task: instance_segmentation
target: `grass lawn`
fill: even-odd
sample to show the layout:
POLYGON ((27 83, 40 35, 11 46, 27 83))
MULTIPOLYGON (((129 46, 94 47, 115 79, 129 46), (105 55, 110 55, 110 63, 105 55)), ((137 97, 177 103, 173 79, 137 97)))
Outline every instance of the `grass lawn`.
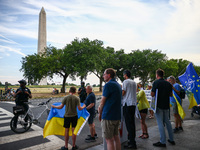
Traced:
MULTIPOLYGON (((66 86, 66 89, 67 93, 60 93, 61 89, 62 86, 56 86, 58 85, 54 86, 50 85, 44 86, 39 85, 36 85, 32 86, 27 86, 31 91, 33 98, 33 99, 40 98, 58 97, 62 97, 68 95, 69 93, 68 94, 70 86, 66 86), (57 89, 58 91, 59 89, 59 94, 55 94, 55 95, 52 94, 53 88, 53 87, 57 89)), ((96 95, 102 95, 102 92, 99 92, 99 87, 93 87, 93 91, 95 94, 96 95)), ((20 87, 18 86, 9 86, 9 88, 14 88, 12 89, 16 90, 20 87)), ((5 88, 6 87, 0 87, 0 90, 3 90, 4 93, 5 88)), ((77 88, 77 92, 79 87, 75 87, 77 88)), ((77 96, 79 95, 77 94, 76 94, 77 96)))

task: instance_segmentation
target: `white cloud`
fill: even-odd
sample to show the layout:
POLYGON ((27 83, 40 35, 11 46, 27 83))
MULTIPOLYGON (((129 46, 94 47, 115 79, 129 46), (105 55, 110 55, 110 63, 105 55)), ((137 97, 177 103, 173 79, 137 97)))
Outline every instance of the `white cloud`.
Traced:
POLYGON ((0 42, 12 44, 16 44, 22 46, 22 45, 12 40, 7 38, 4 36, 0 34, 0 38, 4 38, 2 39, 0 39, 0 42))
POLYGON ((19 49, 15 48, 17 49, 6 46, 4 46, 0 45, 0 52, 4 53, 8 56, 10 56, 10 54, 6 52, 8 51, 13 52, 19 54, 23 56, 25 56, 27 55, 23 53, 22 54, 21 49, 19 49))
MULTIPOLYGON (((0 27, 0 33, 9 39, 1 38, 0 42, 6 44, 6 49, 10 48, 20 55, 24 56, 25 48, 22 46, 17 49, 7 44, 16 44, 14 39, 19 37, 35 41, 38 36, 38 19, 41 8, 43 6, 47 15, 47 42, 54 46, 61 48, 72 41, 76 37, 80 38, 87 37, 92 40, 97 39, 104 41, 106 46, 111 46, 118 50, 123 48, 127 53, 134 49, 144 49, 148 48, 161 50, 171 58, 180 58, 187 59, 194 62, 195 64, 200 64, 199 60, 200 34, 200 0, 178 0, 160 1, 122 0, 75 0, 71 1, 65 0, 61 0, 57 1, 53 0, 28 0, 24 1, 5 1, 3 4, 11 9, 6 12, 0 12, 0 17, 3 18, 0 27)), ((25 46, 24 41, 20 41, 20 43, 25 46)), ((31 45, 38 44, 32 42, 31 45)))

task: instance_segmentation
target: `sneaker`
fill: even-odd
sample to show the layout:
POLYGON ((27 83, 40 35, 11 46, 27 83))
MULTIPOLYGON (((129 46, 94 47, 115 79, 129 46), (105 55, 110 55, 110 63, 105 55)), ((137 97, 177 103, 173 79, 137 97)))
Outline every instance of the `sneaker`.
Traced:
POLYGON ((96 141, 95 137, 87 137, 85 140, 85 142, 90 143, 91 142, 95 142, 96 141))
MULTIPOLYGON (((95 139, 99 138, 98 137, 97 134, 94 135, 95 139)), ((91 135, 86 135, 89 137, 91 137, 91 135)))
POLYGON ((183 128, 181 127, 177 128, 182 131, 183 131, 183 128))
POLYGON ((160 147, 166 147, 166 144, 162 144, 161 142, 156 142, 158 143, 154 143, 153 146, 160 147))
POLYGON ((177 133, 179 130, 179 128, 174 128, 173 131, 175 133, 177 133))
POLYGON ((73 148, 72 146, 72 150, 77 150, 78 148, 78 146, 76 144, 73 148))
POLYGON ((68 147, 67 149, 64 145, 62 148, 61 146, 61 150, 68 150, 68 147))
POLYGON ((124 145, 124 149, 137 149, 137 146, 136 145, 128 144, 126 145, 124 145))
POLYGON ((168 139, 168 142, 173 145, 175 145, 175 142, 168 139))

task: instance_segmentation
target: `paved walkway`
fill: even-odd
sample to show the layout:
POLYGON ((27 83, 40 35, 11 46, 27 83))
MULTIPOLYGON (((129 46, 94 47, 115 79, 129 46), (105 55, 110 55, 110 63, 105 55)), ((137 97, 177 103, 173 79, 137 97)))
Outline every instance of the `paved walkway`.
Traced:
MULTIPOLYGON (((167 142, 166 145, 168 146, 165 148, 154 147, 153 144, 154 143, 159 141, 159 133, 158 128, 159 127, 155 126, 148 128, 149 136, 151 136, 147 139, 141 139, 137 137, 141 134, 141 131, 137 131, 136 136, 137 149, 140 150, 163 150, 167 149, 172 150, 200 150, 200 120, 185 120, 183 124, 184 131, 174 134, 174 140, 175 138, 176 145, 174 146, 167 142)), ((103 144, 97 146, 86 149, 88 150, 103 150, 103 144)), ((167 131, 166 129, 166 134, 168 140, 168 136, 167 131)), ((125 144, 122 144, 122 150, 124 150, 123 145, 125 144)))
MULTIPOLYGON (((47 138, 43 139, 43 130, 42 128, 38 126, 33 124, 29 132, 26 132, 22 134, 16 134, 12 131, 10 129, 10 121, 13 116, 13 114, 4 109, 0 108, 0 150, 16 150, 20 149, 27 150, 51 150, 60 149, 61 146, 63 146, 63 140, 62 140, 56 136, 48 136, 47 138)), ((70 146, 69 146, 70 148, 72 147, 70 146)))

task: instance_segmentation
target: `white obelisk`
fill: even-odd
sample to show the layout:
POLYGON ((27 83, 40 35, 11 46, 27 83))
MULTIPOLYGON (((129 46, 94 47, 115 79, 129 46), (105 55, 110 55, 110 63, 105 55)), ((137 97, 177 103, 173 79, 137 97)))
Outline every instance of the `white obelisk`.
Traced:
MULTIPOLYGON (((42 8, 39 14, 39 22, 38 37, 38 54, 40 54, 44 52, 46 47, 46 13, 43 7, 42 8)), ((47 85, 47 78, 44 78, 40 81, 39 85, 47 85)))

